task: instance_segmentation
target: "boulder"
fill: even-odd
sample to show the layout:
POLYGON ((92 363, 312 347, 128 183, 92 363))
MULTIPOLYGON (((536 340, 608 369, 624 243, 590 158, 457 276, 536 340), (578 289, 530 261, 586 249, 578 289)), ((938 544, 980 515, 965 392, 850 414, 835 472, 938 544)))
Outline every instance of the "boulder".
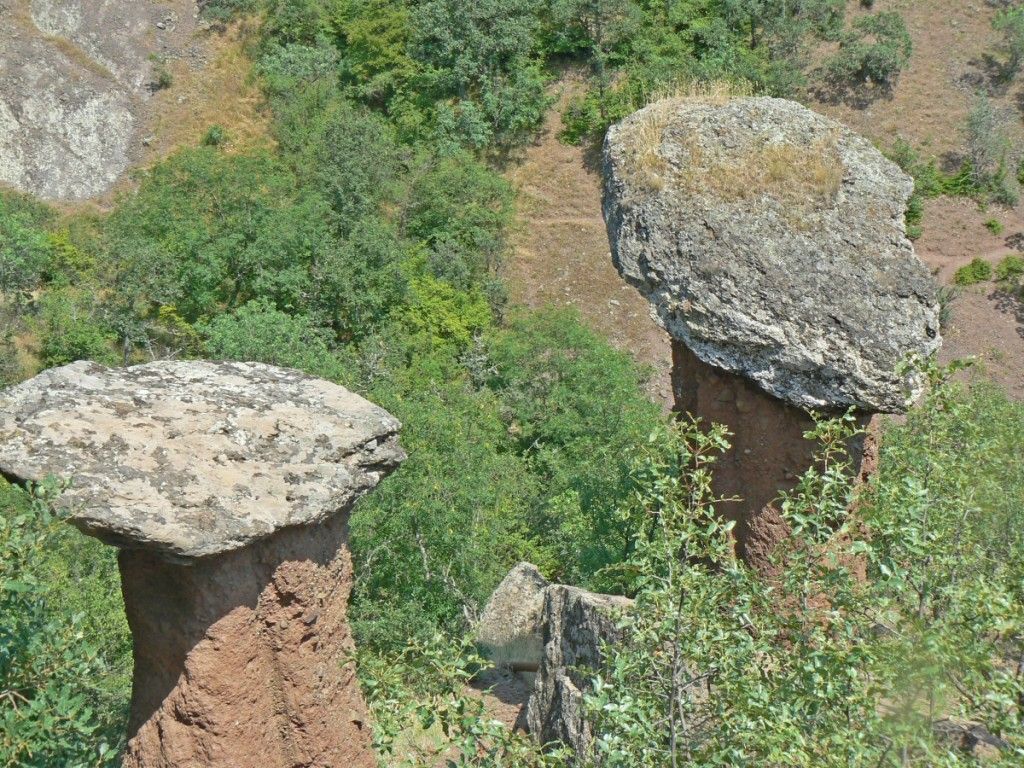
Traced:
POLYGON ((650 300, 659 322, 703 363, 746 377, 772 396, 801 408, 844 409, 850 405, 867 412, 903 412, 921 390, 920 378, 898 369, 907 356, 932 354, 940 344, 937 288, 906 237, 904 213, 914 182, 867 141, 837 122, 790 101, 770 98, 739 98, 725 101, 670 99, 652 104, 610 128, 604 147, 604 211, 615 265, 625 279, 650 300))
POLYGON ((476 627, 476 638, 486 654, 497 666, 508 666, 514 671, 537 672, 543 653, 543 634, 542 625, 544 602, 544 592, 549 583, 535 566, 526 562, 520 562, 510 571, 491 595, 476 627))
POLYGON ((347 538, 348 510, 405 458, 396 441, 400 424, 386 412, 343 388, 293 371, 260 364, 163 361, 119 370, 83 361, 49 371, 0 394, 0 472, 19 481, 40 481, 52 475, 71 483, 60 501, 73 525, 120 548, 119 561, 127 618, 133 635, 135 663, 126 768, 202 766, 288 768, 375 765, 364 705, 349 657, 353 645, 346 617, 352 574, 347 538))
POLYGON ((584 700, 593 673, 601 668, 603 661, 602 648, 604 644, 620 642, 624 635, 617 623, 621 614, 632 606, 633 602, 627 598, 593 593, 579 588, 563 585, 552 585, 545 590, 543 612, 543 656, 528 705, 527 716, 530 733, 542 744, 558 742, 570 747, 576 755, 584 755, 589 749, 592 739, 591 725, 585 715, 584 700))

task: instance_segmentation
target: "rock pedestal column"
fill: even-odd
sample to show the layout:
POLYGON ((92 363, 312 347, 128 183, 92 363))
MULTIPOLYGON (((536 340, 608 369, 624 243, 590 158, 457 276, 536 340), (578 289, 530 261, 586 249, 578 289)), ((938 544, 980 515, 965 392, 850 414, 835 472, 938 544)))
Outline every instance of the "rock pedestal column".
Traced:
POLYGON ((50 370, 0 395, 0 472, 27 482, 57 476, 71 483, 59 501, 77 527, 119 547, 120 574, 135 660, 126 768, 367 768, 375 767, 366 712, 351 660, 352 640, 346 614, 353 572, 347 542, 348 517, 353 504, 405 458, 396 440, 400 425, 388 413, 343 388, 284 369, 245 363, 161 362, 118 370, 84 362, 50 370))
MULTIPOLYGON (((700 360, 682 342, 674 341, 672 373, 676 412, 700 418, 704 424, 718 423, 729 428, 731 448, 716 462, 713 472, 713 491, 717 497, 737 499, 720 503, 720 509, 727 518, 737 522, 734 530, 737 554, 762 573, 772 571, 771 552, 790 533, 776 502, 782 492, 792 489, 800 476, 813 462, 816 445, 803 435, 815 426, 808 412, 769 395, 745 378, 713 367, 700 360)), ((866 434, 857 436, 848 447, 851 462, 857 475, 862 477, 871 473, 877 463, 874 419, 862 415, 857 421, 866 434)))
POLYGON ((352 574, 344 514, 318 526, 283 530, 247 547, 182 566, 142 550, 122 550, 119 559, 125 607, 135 647, 129 746, 123 768, 182 768, 186 766, 250 766, 264 768, 373 766, 369 724, 352 663, 346 658, 354 649, 346 617, 352 574))

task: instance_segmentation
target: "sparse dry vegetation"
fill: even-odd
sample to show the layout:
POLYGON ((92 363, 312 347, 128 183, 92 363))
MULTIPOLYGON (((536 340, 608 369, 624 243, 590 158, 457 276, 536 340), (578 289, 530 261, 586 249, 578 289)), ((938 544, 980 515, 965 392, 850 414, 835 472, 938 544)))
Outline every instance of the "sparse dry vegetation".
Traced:
POLYGON ((683 149, 686 162, 681 167, 669 163, 662 153, 663 142, 674 112, 682 105, 691 102, 720 106, 739 96, 729 91, 728 86, 717 84, 694 91, 689 95, 666 98, 650 105, 623 126, 627 130, 630 155, 627 159, 627 172, 633 182, 653 191, 661 190, 670 180, 674 190, 711 196, 729 202, 768 196, 785 204, 788 209, 800 210, 829 203, 838 191, 843 177, 843 164, 837 148, 837 137, 831 134, 823 136, 806 145, 762 141, 753 143, 737 158, 725 157, 720 149, 709 148, 695 135, 675 135, 671 138, 683 149))

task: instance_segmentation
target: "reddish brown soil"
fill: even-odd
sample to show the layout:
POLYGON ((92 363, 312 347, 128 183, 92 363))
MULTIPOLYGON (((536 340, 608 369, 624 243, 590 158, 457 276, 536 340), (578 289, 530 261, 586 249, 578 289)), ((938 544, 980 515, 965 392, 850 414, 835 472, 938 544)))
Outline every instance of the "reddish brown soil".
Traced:
MULTIPOLYGON (((958 167, 964 150, 964 128, 977 90, 988 91, 994 106, 1006 114, 1008 135, 1019 146, 1024 144, 1024 76, 1005 86, 993 79, 993 66, 998 37, 990 27, 995 11, 984 2, 966 3, 956 0, 875 0, 873 11, 898 11, 905 19, 915 47, 909 67, 901 74, 891 94, 862 105, 832 101, 812 102, 811 106, 846 123, 886 149, 901 135, 927 158, 933 156, 948 167, 958 167)), ((1024 398, 1024 306, 990 283, 965 290, 954 303, 952 322, 945 332, 941 361, 973 356, 980 362, 972 374, 991 378, 1015 398, 1024 398)), ((949 284, 956 270, 978 256, 994 263, 1016 250, 1009 244, 1024 231, 1024 203, 1012 208, 991 205, 983 211, 974 201, 961 198, 942 198, 926 202, 922 237, 914 244, 918 254, 943 284, 949 284), (984 225, 993 218, 1002 225, 1001 235, 993 235, 984 225)), ((863 13, 858 0, 850 0, 850 14, 863 13)))
POLYGON ((599 149, 569 146, 557 140, 562 127, 561 112, 572 93, 582 89, 582 83, 576 75, 568 75, 557 87, 558 102, 551 112, 539 137, 525 152, 522 162, 508 174, 518 193, 517 227, 513 240, 513 254, 505 272, 514 301, 534 308, 549 305, 574 307, 588 326, 653 370, 648 389, 651 398, 669 407, 671 403, 670 363, 671 355, 667 334, 651 318, 648 302, 623 281, 612 264, 601 206, 599 149))
POLYGON ((133 633, 135 665, 128 746, 123 765, 127 768, 370 768, 377 765, 371 746, 366 710, 349 656, 353 647, 347 619, 347 599, 353 581, 344 514, 318 526, 286 529, 244 549, 201 560, 192 565, 170 564, 146 552, 123 550, 119 560, 128 621, 133 633))

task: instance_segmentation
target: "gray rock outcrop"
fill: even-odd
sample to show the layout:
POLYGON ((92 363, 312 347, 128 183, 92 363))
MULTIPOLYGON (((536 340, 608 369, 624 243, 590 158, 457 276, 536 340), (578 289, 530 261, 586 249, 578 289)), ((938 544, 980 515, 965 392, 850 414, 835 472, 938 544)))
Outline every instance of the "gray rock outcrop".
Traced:
POLYGON ((172 49, 195 30, 196 3, 186 0, 123 3, 112 0, 0 0, 0 141, 0 182, 48 199, 76 200, 91 197, 110 189, 136 155, 140 116, 153 77, 150 56, 172 49))
POLYGON ((550 584, 532 563, 523 562, 518 564, 510 571, 491 595, 476 627, 476 639, 490 659, 498 666, 508 666, 514 671, 537 671, 543 654, 543 614, 545 590, 550 584))
POLYGON ((688 99, 668 99, 643 109, 609 129, 604 148, 604 210, 615 264, 624 278, 649 298, 663 327, 705 363, 748 378, 771 395, 801 408, 857 408, 870 412, 903 412, 922 387, 919 379, 897 369, 909 355, 927 356, 940 345, 936 286, 905 236, 904 213, 914 182, 868 142, 840 124, 790 101, 768 98, 740 98, 720 103, 688 99))
POLYGON ((24 483, 54 476, 72 483, 59 502, 77 527, 121 548, 119 566, 135 661, 126 768, 230 767, 319 768, 375 766, 364 703, 351 664, 352 639, 346 616, 353 571, 347 545, 348 511, 405 457, 397 442, 399 423, 388 413, 342 387, 292 371, 255 363, 164 362, 114 370, 86 361, 53 369, 0 394, 0 472, 24 483))
POLYGON ((601 668, 603 661, 602 648, 604 644, 619 642, 623 635, 618 623, 621 614, 632 606, 633 602, 627 598, 593 593, 567 585, 551 585, 545 591, 542 623, 544 635, 543 658, 528 705, 527 716, 530 733, 542 744, 559 742, 571 748, 576 755, 584 755, 592 742, 592 729, 585 712, 584 700, 593 672, 601 668))

